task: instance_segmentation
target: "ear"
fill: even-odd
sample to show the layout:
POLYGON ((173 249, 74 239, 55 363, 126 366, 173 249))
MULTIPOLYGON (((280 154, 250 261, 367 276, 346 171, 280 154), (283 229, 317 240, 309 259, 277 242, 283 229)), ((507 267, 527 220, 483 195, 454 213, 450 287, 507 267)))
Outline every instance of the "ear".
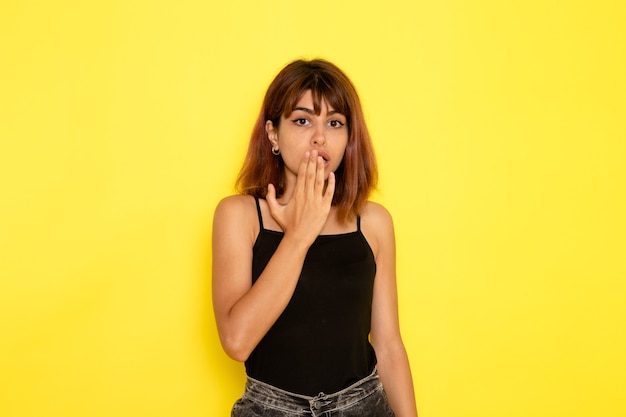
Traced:
POLYGON ((273 147, 277 147, 278 145, 278 133, 271 120, 267 120, 265 125, 265 129, 268 137, 273 147))

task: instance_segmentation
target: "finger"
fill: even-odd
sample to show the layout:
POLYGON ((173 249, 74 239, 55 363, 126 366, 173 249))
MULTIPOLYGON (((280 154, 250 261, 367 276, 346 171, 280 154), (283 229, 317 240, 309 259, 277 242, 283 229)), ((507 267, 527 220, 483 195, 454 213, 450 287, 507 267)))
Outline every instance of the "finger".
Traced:
POLYGON ((307 169, 310 156, 309 152, 306 152, 304 158, 303 158, 299 167, 296 179, 296 186, 295 190, 296 194, 302 193, 305 187, 307 169))
POLYGON ((323 194, 325 179, 325 172, 324 161, 322 157, 318 155, 316 163, 316 174, 315 187, 315 191, 318 196, 323 194))
POLYGON ((318 155, 317 150, 313 150, 310 154, 306 170, 306 174, 305 189, 308 197, 312 197, 314 195, 315 187, 316 176, 317 164, 317 159, 318 155))
POLYGON ((331 171, 329 174, 326 190, 324 196, 324 202, 330 205, 332 204, 332 200, 334 195, 336 180, 334 172, 331 171))

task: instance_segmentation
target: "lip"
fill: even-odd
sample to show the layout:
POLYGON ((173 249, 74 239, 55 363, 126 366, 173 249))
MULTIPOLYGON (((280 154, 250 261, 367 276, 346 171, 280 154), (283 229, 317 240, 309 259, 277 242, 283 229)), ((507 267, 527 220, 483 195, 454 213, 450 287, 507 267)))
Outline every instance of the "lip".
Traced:
POLYGON ((319 150, 318 151, 318 156, 321 156, 324 160, 324 165, 326 166, 328 165, 330 161, 330 157, 326 152, 319 150))

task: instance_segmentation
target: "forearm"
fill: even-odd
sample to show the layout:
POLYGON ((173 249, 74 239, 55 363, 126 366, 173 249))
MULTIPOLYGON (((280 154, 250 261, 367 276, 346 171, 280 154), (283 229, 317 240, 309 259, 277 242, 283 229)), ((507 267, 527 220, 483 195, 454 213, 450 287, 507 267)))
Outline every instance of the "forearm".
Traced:
POLYGON ((286 235, 283 239, 262 273, 257 280, 243 296, 233 304, 227 315, 222 331, 222 342, 227 353, 236 360, 245 361, 249 355, 282 313, 291 299, 296 287, 309 246, 286 235))
POLYGON ((414 390, 409 362, 405 348, 401 342, 392 348, 377 353, 378 362, 377 368, 391 407, 397 417, 416 417, 417 413, 414 390))

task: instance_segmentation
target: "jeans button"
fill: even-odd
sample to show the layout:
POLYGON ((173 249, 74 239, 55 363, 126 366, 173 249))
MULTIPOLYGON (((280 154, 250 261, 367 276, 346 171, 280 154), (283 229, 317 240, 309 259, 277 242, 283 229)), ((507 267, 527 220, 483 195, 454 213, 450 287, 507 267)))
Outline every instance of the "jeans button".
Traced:
POLYGON ((319 401, 315 401, 313 405, 316 410, 319 410, 321 406, 321 405, 319 401))

